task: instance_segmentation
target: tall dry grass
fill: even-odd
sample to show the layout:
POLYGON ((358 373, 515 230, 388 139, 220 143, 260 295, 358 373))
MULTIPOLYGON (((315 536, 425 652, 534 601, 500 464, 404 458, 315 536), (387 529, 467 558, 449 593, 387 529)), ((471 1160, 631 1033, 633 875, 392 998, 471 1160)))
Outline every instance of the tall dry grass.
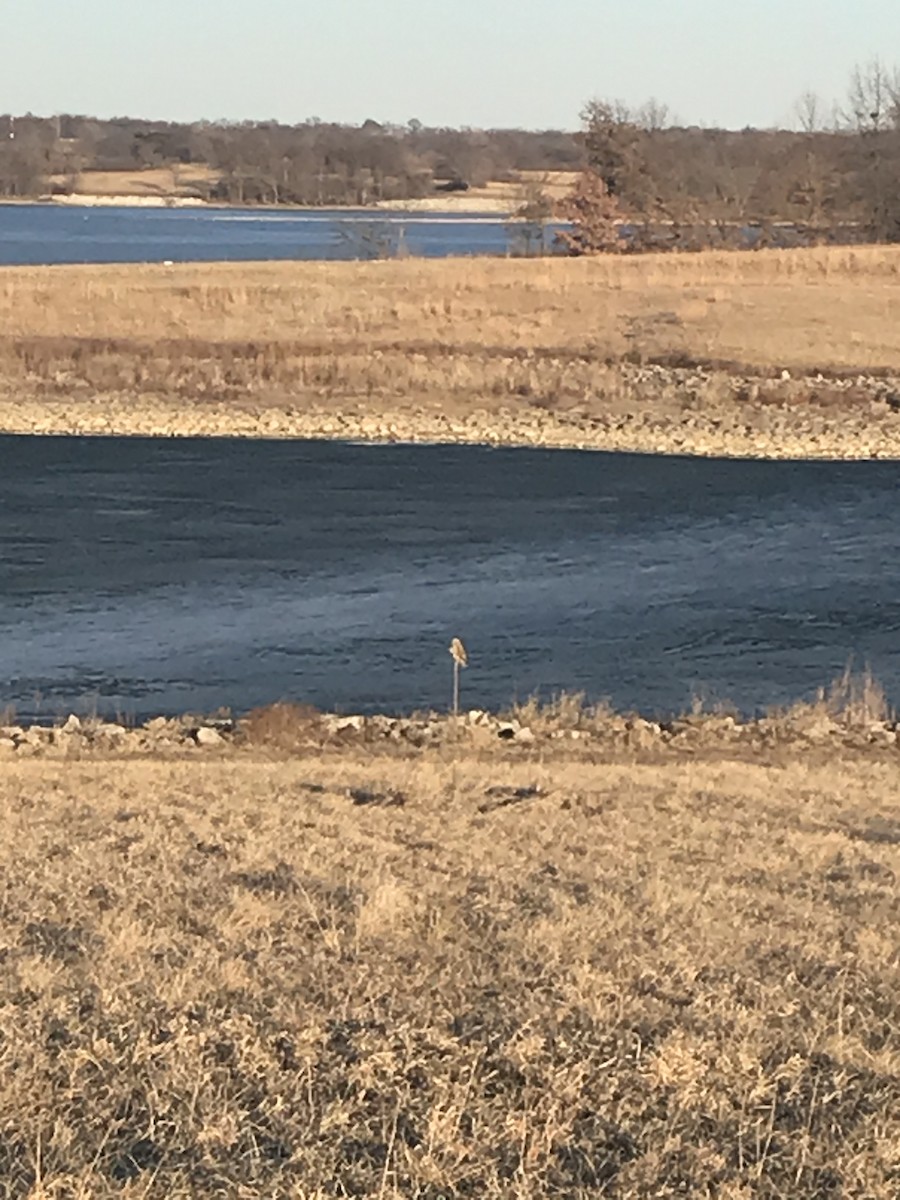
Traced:
POLYGON ((361 749, 326 756, 307 749, 301 757, 182 762, 26 762, 3 767, 0 916, 0 1197, 182 1198, 203 1196, 460 1198, 707 1197, 722 1200, 817 1200, 839 1196, 896 1200, 900 1170, 900 963, 897 946, 900 819, 892 761, 692 762, 634 766, 505 753, 380 758, 361 749))
POLYGON ((177 395, 234 394, 403 398, 440 391, 452 400, 502 396, 525 402, 557 397, 571 403, 602 390, 612 365, 624 358, 722 362, 769 374, 783 371, 900 370, 900 250, 876 247, 570 260, 411 260, 383 263, 305 263, 7 268, 0 271, 0 379, 9 389, 170 391, 177 395))

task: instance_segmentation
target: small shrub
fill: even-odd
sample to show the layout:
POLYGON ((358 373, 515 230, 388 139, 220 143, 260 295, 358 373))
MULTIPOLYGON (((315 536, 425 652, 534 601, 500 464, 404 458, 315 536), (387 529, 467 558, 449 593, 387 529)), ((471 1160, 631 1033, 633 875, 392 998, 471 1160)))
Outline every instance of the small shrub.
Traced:
POLYGON ((251 711, 240 721, 239 731, 241 740, 247 744, 282 750, 292 750, 302 745, 319 742, 322 736, 321 715, 313 706, 288 702, 278 702, 251 711))

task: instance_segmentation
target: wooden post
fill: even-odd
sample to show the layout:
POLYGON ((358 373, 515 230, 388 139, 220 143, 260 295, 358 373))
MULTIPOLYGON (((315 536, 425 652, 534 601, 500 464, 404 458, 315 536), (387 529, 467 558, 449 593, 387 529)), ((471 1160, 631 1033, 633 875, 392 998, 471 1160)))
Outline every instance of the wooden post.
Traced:
POLYGON ((451 656, 453 660, 453 716, 458 718, 459 708, 460 676, 460 669, 468 666, 468 657, 463 643, 457 638, 453 638, 449 650, 451 656))

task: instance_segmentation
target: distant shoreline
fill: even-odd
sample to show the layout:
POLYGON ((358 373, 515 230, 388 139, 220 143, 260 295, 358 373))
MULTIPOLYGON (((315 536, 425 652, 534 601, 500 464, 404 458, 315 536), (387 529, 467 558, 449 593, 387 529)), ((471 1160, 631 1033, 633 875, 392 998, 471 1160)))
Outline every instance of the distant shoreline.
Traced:
POLYGON ((446 258, 363 262, 288 262, 3 268, 0 295, 0 430, 10 434, 309 439, 556 448, 745 459, 900 460, 900 328, 891 315, 900 301, 900 248, 874 247, 571 259, 446 258))
POLYGON ((475 197, 467 199, 465 194, 449 194, 445 197, 430 197, 414 200, 382 201, 372 205, 342 205, 250 204, 186 197, 148 196, 123 193, 119 194, 81 194, 49 195, 27 198, 0 198, 0 207, 89 208, 116 208, 187 210, 199 211, 216 210, 232 210, 270 212, 340 212, 368 214, 375 220, 381 213, 439 214, 506 217, 511 220, 517 219, 510 204, 488 197, 475 197))

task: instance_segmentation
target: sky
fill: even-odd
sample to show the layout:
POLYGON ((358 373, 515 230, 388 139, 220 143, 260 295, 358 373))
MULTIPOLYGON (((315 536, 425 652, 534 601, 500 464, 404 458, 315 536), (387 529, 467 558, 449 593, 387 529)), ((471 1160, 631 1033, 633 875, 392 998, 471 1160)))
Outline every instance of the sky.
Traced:
POLYGON ((738 128, 794 125, 796 100, 804 91, 818 91, 829 103, 843 95, 851 69, 880 55, 891 65, 900 62, 900 4, 895 0, 547 0, 197 0, 0 0, 0 111, 134 116, 160 120, 276 119, 293 124, 311 117, 357 124, 369 119, 400 124, 414 118, 428 125, 575 129, 583 103, 596 96, 638 105, 652 97, 664 102, 682 123, 738 128))

